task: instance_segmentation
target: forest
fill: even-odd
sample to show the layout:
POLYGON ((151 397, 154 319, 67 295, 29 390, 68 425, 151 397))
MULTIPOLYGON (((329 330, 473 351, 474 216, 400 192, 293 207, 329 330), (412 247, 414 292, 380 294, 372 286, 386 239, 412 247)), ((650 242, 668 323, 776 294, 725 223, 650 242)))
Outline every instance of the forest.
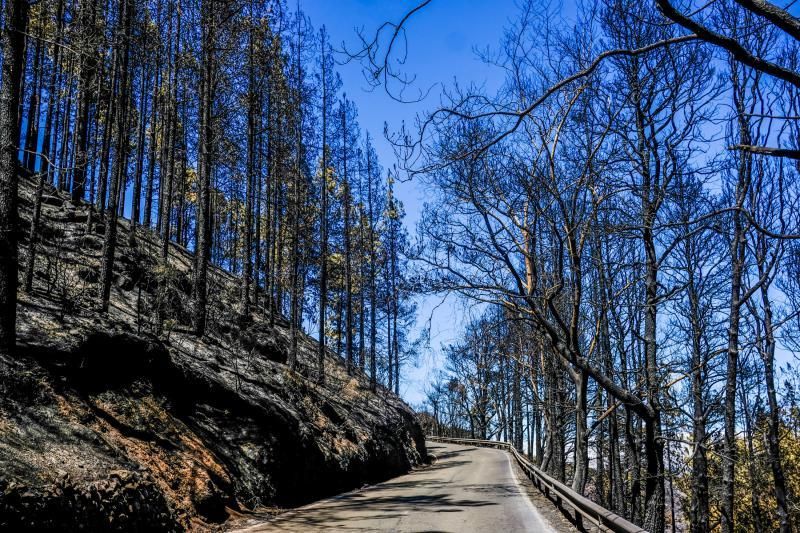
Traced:
MULTIPOLYGON (((403 206, 393 195, 393 177, 382 169, 368 133, 360 130, 356 105, 342 93, 332 47, 324 27, 316 31, 307 17, 276 0, 164 0, 144 1, 59 0, 36 2, 4 2, 3 97, 10 111, 2 131, 7 135, 2 206, 3 248, 0 343, 7 354, 13 349, 16 290, 35 291, 42 200, 51 188, 69 193, 73 202, 91 205, 85 233, 103 232, 102 267, 97 285, 77 294, 69 287, 52 287, 75 307, 87 306, 108 312, 119 220, 130 221, 129 245, 142 233, 160 241, 162 262, 153 280, 161 297, 142 310, 154 332, 183 327, 203 336, 208 323, 209 265, 219 267, 242 279, 237 313, 246 317, 253 309, 288 318, 293 332, 320 331, 319 366, 328 349, 345 358, 348 367, 369 373, 371 381, 399 390, 401 364, 409 357, 405 328, 414 315, 405 277, 403 206), (15 252, 16 165, 22 175, 36 182, 36 199, 24 254, 15 252), (169 297, 177 280, 168 255, 174 246, 194 252, 190 309, 169 297)), ((297 334, 293 334, 291 358, 296 358, 297 334)))
POLYGON ((413 1, 401 19, 354 32, 355 46, 338 47, 298 9, 279 0, 3 0, 0 106, 0 375, 9 389, 17 340, 17 301, 35 294, 55 295, 61 315, 111 312, 121 249, 156 242, 160 255, 136 304, 138 329, 167 340, 172 332, 209 337, 230 315, 245 323, 256 315, 289 324, 288 369, 311 374, 298 363, 298 346, 306 334, 318 339, 314 380, 324 384, 327 353, 341 358, 348 373, 399 394, 403 367, 412 363, 427 337, 412 338, 419 297, 453 295, 468 305, 464 330, 443 348, 443 368, 432 375, 417 416, 429 434, 510 441, 547 474, 648 531, 796 531, 800 526, 800 227, 800 24, 797 6, 758 0, 590 0, 560 4, 523 0, 494 47, 478 54, 503 75, 500 89, 459 82, 437 89, 438 104, 430 104, 405 60, 408 49, 426 38, 413 28, 437 0, 413 1), (379 162, 371 134, 359 128, 357 105, 345 94, 337 69, 342 61, 360 64, 368 85, 394 101, 421 106, 416 122, 385 133, 398 160, 379 162), (79 286, 59 274, 57 234, 44 221, 44 206, 59 194, 88 210, 81 232, 102 236, 97 277, 79 286), (412 240, 394 187, 400 179, 418 182, 428 193, 412 240), (237 280, 237 304, 219 314, 209 309, 226 305, 211 278, 220 270, 237 280), (25 187, 34 190, 30 219, 20 219, 19 197, 25 187), (175 257, 184 251, 192 257, 187 276, 175 257))
MULTIPOLYGON (((445 369, 430 381, 425 408, 429 433, 511 441, 547 473, 649 531, 794 531, 800 523, 797 501, 800 485, 797 349, 800 338, 799 155, 800 26, 795 6, 748 0, 697 2, 601 0, 562 5, 526 0, 495 48, 481 56, 503 72, 504 83, 496 93, 463 83, 443 91, 441 105, 420 115, 417 125, 393 137, 409 172, 434 191, 423 213, 413 254, 420 291, 455 293, 473 303, 463 334, 444 348, 445 369)), ((388 50, 372 45, 364 61, 395 97, 407 88, 407 73, 388 50)), ((408 19, 378 30, 377 42, 414 41, 413 21, 425 16, 429 2, 419 2, 408 19)))

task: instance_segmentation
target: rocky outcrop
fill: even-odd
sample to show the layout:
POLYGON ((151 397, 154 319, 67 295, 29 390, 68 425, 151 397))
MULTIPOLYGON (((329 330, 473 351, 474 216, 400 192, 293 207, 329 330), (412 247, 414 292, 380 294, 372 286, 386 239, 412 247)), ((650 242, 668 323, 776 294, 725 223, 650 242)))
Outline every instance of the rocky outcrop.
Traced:
MULTIPOLYGON (((410 408, 387 390, 370 391, 363 376, 349 376, 337 356, 326 357, 324 387, 315 380, 316 343, 304 335, 300 340, 298 370, 291 372, 284 363, 291 340, 285 322, 257 311, 243 318, 229 312, 235 297, 235 279, 216 271, 214 327, 202 340, 181 327, 180 321, 156 332, 142 309, 143 291, 153 291, 147 276, 157 261, 147 262, 156 243, 143 233, 133 245, 121 245, 110 314, 102 316, 73 293, 66 312, 63 294, 48 289, 46 268, 42 268, 34 294, 19 297, 19 355, 6 363, 14 369, 0 401, 0 530, 141 531, 211 530, 220 528, 230 515, 260 506, 293 506, 403 473, 425 457, 424 438, 410 408)), ((81 210, 64 199, 44 206, 54 236, 72 242, 92 241, 91 234, 81 234, 86 219, 81 210)), ((84 245, 66 252, 61 248, 60 267, 91 295, 97 266, 96 247, 84 245)), ((177 247, 172 258, 177 297, 191 272, 191 257, 177 247)), ((54 240, 44 248, 46 254, 56 254, 54 240)), ((124 224, 120 242, 127 242, 124 224)))

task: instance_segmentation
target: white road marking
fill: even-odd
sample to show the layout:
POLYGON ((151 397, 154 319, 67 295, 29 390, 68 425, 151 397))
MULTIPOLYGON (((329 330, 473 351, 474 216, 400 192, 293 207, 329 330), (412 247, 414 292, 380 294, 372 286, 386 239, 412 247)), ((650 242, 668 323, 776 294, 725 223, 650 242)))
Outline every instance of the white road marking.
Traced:
POLYGON ((537 520, 543 529, 541 530, 553 530, 552 526, 547 519, 543 517, 530 499, 526 491, 522 486, 511 464, 511 454, 506 452, 506 457, 508 466, 511 476, 514 480, 521 497, 527 502, 531 514, 535 516, 537 520))

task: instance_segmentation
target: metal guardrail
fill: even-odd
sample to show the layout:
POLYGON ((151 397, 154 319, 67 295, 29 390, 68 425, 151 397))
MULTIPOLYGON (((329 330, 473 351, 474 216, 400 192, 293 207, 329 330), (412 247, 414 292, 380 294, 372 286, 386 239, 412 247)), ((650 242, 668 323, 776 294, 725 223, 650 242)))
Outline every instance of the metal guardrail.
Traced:
POLYGON ((426 436, 427 440, 438 442, 470 445, 502 449, 511 453, 527 476, 549 499, 554 500, 557 505, 568 504, 575 512, 575 516, 579 526, 583 528, 591 524, 600 530, 616 533, 647 533, 644 529, 613 513, 574 491, 569 487, 558 481, 542 471, 537 467, 508 442, 474 439, 426 436))

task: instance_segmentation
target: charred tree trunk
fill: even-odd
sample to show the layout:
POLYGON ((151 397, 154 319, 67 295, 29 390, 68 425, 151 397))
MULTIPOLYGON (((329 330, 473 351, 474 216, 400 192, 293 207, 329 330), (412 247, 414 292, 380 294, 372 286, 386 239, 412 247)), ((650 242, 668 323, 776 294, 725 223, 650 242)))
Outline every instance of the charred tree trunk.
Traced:
POLYGON ((86 173, 88 163, 89 141, 88 131, 90 113, 93 99, 94 77, 96 69, 96 54, 93 43, 97 16, 97 3, 93 0, 82 0, 80 10, 80 27, 82 34, 82 41, 86 53, 81 56, 78 95, 78 106, 75 125, 76 137, 75 167, 73 171, 72 198, 73 203, 77 203, 85 197, 86 173))
POLYGON ((120 33, 122 45, 120 61, 120 93, 118 97, 119 115, 119 124, 117 129, 116 150, 109 197, 108 208, 105 214, 105 234, 102 259, 101 286, 101 312, 106 313, 109 309, 111 286, 113 278, 114 258, 116 248, 117 220, 117 212, 120 189, 125 180, 129 150, 128 114, 129 100, 129 67, 131 32, 134 10, 134 0, 125 0, 121 5, 122 13, 120 17, 122 26, 120 33))
MULTIPOLYGON (((27 0, 5 0, 5 26, 2 33, 3 56, 2 73, 2 84, 0 88, 0 358, 13 355, 16 345, 16 309, 18 274, 18 174, 19 168, 18 153, 20 138, 19 115, 20 89, 23 72, 24 49, 29 7, 27 0)), ((0 372, 4 375, 7 370, 5 362, 0 362, 0 372)))
MULTIPOLYGON (((735 469, 737 457, 736 430, 736 401, 738 370, 740 313, 742 305, 741 297, 745 265, 745 256, 747 243, 744 225, 740 211, 743 206, 750 188, 751 174, 751 156, 743 152, 739 156, 735 194, 735 204, 738 209, 732 214, 733 224, 730 245, 731 278, 728 329, 727 363, 724 402, 724 454, 722 462, 722 475, 723 479, 721 509, 722 530, 726 533, 735 533, 734 511, 735 507, 734 497, 735 469)), ((738 115, 739 143, 750 144, 750 134, 749 125, 745 117, 744 88, 739 78, 739 67, 732 65, 731 71, 733 84, 734 106, 738 115)))
POLYGON ((40 110, 41 97, 44 72, 42 66, 43 58, 46 46, 41 41, 41 39, 36 39, 36 44, 34 54, 34 62, 32 71, 33 79, 33 83, 28 110, 27 127, 25 146, 25 150, 23 156, 23 164, 31 173, 35 172, 39 134, 40 110))
POLYGON ((347 101, 344 100, 342 106, 343 166, 343 190, 342 194, 344 226, 345 282, 345 347, 347 371, 352 374, 353 368, 353 330, 352 315, 353 311, 352 300, 352 261, 350 215, 351 208, 350 187, 348 173, 348 156, 347 101))
POLYGON ((203 336, 206 329, 208 264, 210 259, 211 243, 211 213, 210 209, 211 197, 211 180, 214 134, 213 117, 212 109, 214 100, 214 71, 215 23, 214 18, 215 0, 203 0, 202 5, 202 74, 200 110, 201 120, 199 191, 199 203, 197 217, 196 244, 196 270, 194 282, 194 292, 196 303, 194 313, 194 325, 197 336, 203 336))
POLYGON ((252 280, 253 219, 254 201, 253 183, 255 178, 256 156, 256 98, 254 52, 254 23, 253 2, 250 6, 250 26, 248 34, 248 83, 247 106, 247 158, 245 175, 246 185, 244 243, 244 248, 242 260, 243 272, 242 276, 241 309, 244 315, 249 314, 250 296, 250 291, 252 280))

